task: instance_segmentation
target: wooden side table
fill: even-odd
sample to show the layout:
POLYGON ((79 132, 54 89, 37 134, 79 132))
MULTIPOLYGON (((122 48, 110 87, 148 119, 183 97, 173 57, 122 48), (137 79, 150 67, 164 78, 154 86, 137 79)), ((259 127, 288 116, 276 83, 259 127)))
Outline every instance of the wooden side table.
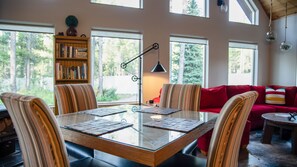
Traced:
POLYGON ((288 118, 290 117, 288 113, 265 113, 267 114, 263 114, 262 117, 264 120, 264 126, 262 139, 262 143, 267 144, 271 144, 271 141, 273 133, 275 127, 283 128, 284 129, 288 129, 292 131, 291 134, 292 153, 295 154, 297 154, 297 120, 292 120, 291 122, 288 118))

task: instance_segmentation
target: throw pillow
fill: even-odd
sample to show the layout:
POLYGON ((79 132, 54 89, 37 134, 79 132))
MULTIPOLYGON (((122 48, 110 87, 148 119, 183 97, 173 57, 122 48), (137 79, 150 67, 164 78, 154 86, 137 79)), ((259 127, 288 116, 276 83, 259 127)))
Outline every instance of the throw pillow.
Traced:
POLYGON ((275 90, 271 88, 266 88, 266 97, 265 102, 268 104, 285 104, 285 89, 283 88, 277 89, 275 90))
POLYGON ((266 91, 265 93, 266 87, 264 86, 251 86, 251 90, 254 90, 258 92, 258 97, 255 103, 256 104, 264 104, 265 102, 266 91))
POLYGON ((227 88, 227 94, 228 98, 230 98, 234 96, 235 95, 250 91, 251 89, 252 88, 248 85, 228 85, 227 88))
POLYGON ((270 86, 266 86, 274 89, 277 89, 284 88, 286 92, 285 99, 286 97, 286 106, 294 106, 294 102, 295 104, 294 100, 296 95, 297 88, 294 86, 289 86, 273 85, 268 85, 270 86))
POLYGON ((207 88, 203 88, 201 89, 201 93, 200 108, 202 109, 207 108, 211 108, 222 107, 227 101, 228 100, 226 86, 217 86, 219 87, 207 88))

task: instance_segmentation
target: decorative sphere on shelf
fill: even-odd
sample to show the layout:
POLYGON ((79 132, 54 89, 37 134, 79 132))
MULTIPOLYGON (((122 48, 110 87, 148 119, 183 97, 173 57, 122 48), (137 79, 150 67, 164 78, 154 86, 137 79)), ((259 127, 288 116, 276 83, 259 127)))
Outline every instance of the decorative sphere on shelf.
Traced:
POLYGON ((69 26, 69 27, 66 32, 67 36, 77 36, 77 32, 75 28, 76 26, 77 28, 78 22, 78 21, 76 17, 72 15, 69 15, 65 20, 66 25, 69 26))
POLYGON ((78 23, 78 21, 76 17, 72 15, 70 15, 66 18, 65 22, 67 26, 72 27, 77 27, 78 23))

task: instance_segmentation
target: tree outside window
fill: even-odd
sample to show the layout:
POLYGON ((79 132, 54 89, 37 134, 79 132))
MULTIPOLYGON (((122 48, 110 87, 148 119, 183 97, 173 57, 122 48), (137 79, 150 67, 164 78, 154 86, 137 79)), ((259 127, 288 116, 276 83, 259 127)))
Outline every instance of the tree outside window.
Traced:
POLYGON ((171 37, 170 48, 171 48, 170 55, 171 59, 170 68, 170 82, 172 83, 187 84, 200 84, 204 85, 204 70, 205 66, 204 63, 206 52, 206 42, 208 41, 203 40, 175 37, 171 37))
MULTIPOLYGON (((53 82, 53 34, 49 33, 32 32, 28 32, 18 31, 12 29, 12 30, 0 30, 0 71, 1 69, 0 78, 1 82, 0 87, 0 92, 13 92, 23 94, 36 96, 42 98, 47 104, 52 105, 54 104, 53 82)), ((26 26, 21 28, 26 29, 26 26)), ((28 27, 28 31, 31 29, 28 27)))
POLYGON ((195 16, 203 17, 207 17, 207 4, 206 0, 170 0, 170 12, 173 13, 188 15, 195 16))
POLYGON ((140 53, 141 35, 137 34, 131 34, 122 32, 118 33, 103 31, 97 31, 93 32, 92 39, 92 48, 93 64, 93 85, 96 95, 97 101, 102 102, 133 102, 137 101, 138 97, 138 82, 133 82, 131 79, 133 75, 139 76, 138 71, 140 62, 136 60, 128 64, 126 69, 121 68, 120 64, 136 56, 140 53))
POLYGON ((228 70, 228 84, 231 85, 245 85, 243 84, 251 85, 254 83, 255 59, 257 51, 256 52, 257 46, 257 45, 250 44, 238 43, 230 42, 229 45, 229 49, 228 70))

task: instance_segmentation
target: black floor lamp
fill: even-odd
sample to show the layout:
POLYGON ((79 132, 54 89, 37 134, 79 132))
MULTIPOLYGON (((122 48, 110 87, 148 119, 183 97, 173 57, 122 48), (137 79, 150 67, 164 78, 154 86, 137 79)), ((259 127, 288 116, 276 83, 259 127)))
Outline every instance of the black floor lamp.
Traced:
MULTIPOLYGON (((166 71, 162 64, 160 63, 159 58, 159 45, 158 43, 154 43, 148 47, 144 49, 144 51, 137 56, 125 62, 121 63, 121 68, 124 69, 128 66, 127 65, 138 58, 139 58, 141 63, 142 57, 143 55, 154 49, 154 50, 158 50, 158 61, 156 65, 152 68, 151 72, 166 72, 166 71)), ((138 81, 139 85, 139 105, 141 105, 142 97, 142 67, 140 64, 139 68, 139 72, 138 77, 135 75, 133 75, 131 79, 135 82, 138 81)))

